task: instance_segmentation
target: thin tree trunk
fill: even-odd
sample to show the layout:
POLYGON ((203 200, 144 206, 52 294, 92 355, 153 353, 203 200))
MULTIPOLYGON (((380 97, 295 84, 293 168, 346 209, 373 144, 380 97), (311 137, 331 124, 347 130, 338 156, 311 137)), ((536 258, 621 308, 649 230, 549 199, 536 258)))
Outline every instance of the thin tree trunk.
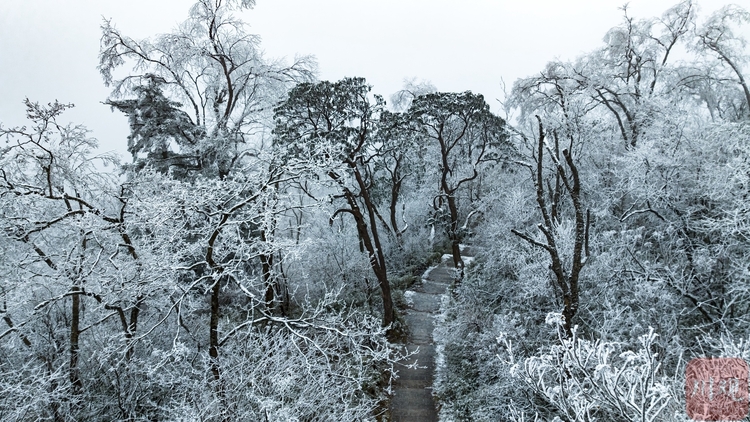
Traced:
POLYGON ((391 325, 395 319, 394 307, 383 254, 379 242, 374 244, 373 239, 370 235, 364 216, 361 212, 360 208, 356 205, 356 200, 350 192, 347 198, 350 204, 362 245, 368 253, 369 261, 378 281, 381 290, 383 302, 383 320, 382 325, 387 326, 391 325))
POLYGON ((461 255, 460 246, 461 238, 459 232, 459 228, 458 211, 455 198, 453 195, 448 195, 447 200, 450 213, 450 220, 449 239, 451 242, 452 253, 454 266, 461 271, 461 275, 463 275, 464 263, 461 255))
MULTIPOLYGON (((260 256, 262 276, 265 288, 265 296, 264 298, 266 307, 269 311, 273 311, 276 306, 275 282, 274 282, 272 274, 273 262, 274 258, 272 253, 269 254, 263 253, 260 256)), ((261 230, 260 236, 263 243, 267 242, 266 232, 265 230, 261 230)))
POLYGON ((730 58, 717 48, 715 50, 729 66, 730 66, 737 76, 739 81, 740 86, 742 87, 746 102, 747 109, 745 114, 750 115, 750 90, 744 78, 742 73, 737 65, 730 58))
MULTIPOLYGON (((375 205, 371 200, 367 186, 355 163, 354 173, 360 189, 361 195, 367 209, 370 225, 370 231, 372 234, 372 244, 371 249, 375 249, 371 253, 371 261, 375 260, 377 265, 373 268, 375 272, 382 291, 384 311, 383 322, 383 326, 390 326, 395 320, 395 316, 389 281, 388 282, 387 273, 386 262, 379 236, 375 209, 375 205)), ((365 232, 367 228, 365 224, 365 232)))
POLYGON ((218 353, 219 343, 218 335, 219 313, 220 277, 217 277, 211 290, 210 307, 209 347, 209 355, 211 362, 211 372, 215 381, 218 383, 220 380, 219 351, 218 353))
POLYGON ((73 294, 71 295, 72 303, 72 310, 70 332, 70 349, 69 372, 69 377, 74 393, 80 393, 83 387, 79 371, 78 363, 80 346, 79 347, 80 325, 80 295, 76 292, 80 292, 80 288, 77 286, 73 286, 71 290, 73 294))
POLYGON ((127 329, 125 333, 126 341, 128 345, 125 356, 127 361, 130 361, 134 353, 134 345, 132 344, 132 340, 137 330, 139 314, 140 314, 140 306, 143 300, 143 296, 138 296, 134 305, 130 312, 130 320, 127 329))
MULTIPOLYGON (((354 217, 361 246, 367 251, 371 266, 381 288, 383 303, 383 326, 389 326, 396 320, 390 286, 387 276, 386 262, 378 234, 375 207, 370 198, 367 185, 355 161, 349 158, 346 162, 352 171, 358 185, 361 197, 367 210, 370 228, 357 201, 357 196, 347 188, 343 187, 344 196, 349 206, 349 209, 340 209, 334 215, 333 219, 337 213, 342 212, 350 213, 354 217)), ((332 171, 327 174, 334 180, 340 183, 340 176, 332 171)))

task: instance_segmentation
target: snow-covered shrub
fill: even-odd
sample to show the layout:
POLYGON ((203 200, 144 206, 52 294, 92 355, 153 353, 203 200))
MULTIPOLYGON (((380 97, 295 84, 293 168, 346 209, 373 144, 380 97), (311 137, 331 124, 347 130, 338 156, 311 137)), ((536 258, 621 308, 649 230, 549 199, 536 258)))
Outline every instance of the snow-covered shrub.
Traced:
MULTIPOLYGON (((652 328, 646 333, 639 337, 640 348, 633 350, 625 349, 621 343, 583 340, 575 333, 570 340, 560 334, 559 343, 540 354, 515 361, 512 342, 501 336, 497 340, 505 345, 507 353, 499 359, 507 359, 512 374, 535 394, 544 398, 547 404, 546 414, 572 421, 639 421, 646 422, 663 421, 677 406, 670 381, 661 369, 660 357, 653 351, 654 341, 658 337, 652 328)), ((553 325, 561 324, 560 314, 549 314, 547 321, 553 325)))

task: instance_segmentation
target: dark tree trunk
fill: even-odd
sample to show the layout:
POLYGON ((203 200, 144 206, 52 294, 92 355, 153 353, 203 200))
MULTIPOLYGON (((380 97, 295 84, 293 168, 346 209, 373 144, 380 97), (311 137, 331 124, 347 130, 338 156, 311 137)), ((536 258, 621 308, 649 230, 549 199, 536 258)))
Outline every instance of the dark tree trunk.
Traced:
MULTIPOLYGON (((551 261, 550 267, 555 279, 555 286, 560 292, 563 299, 563 330, 568 338, 572 338, 572 330, 579 305, 579 276, 588 256, 588 214, 584 218, 579 173, 569 150, 563 149, 564 163, 570 171, 568 175, 558 153, 552 157, 556 170, 556 190, 564 187, 570 198, 574 209, 575 227, 575 239, 570 272, 566 272, 563 260, 564 255, 556 241, 554 227, 557 223, 558 202, 551 205, 552 216, 548 209, 548 205, 545 197, 545 187, 543 170, 545 130, 540 119, 537 115, 539 134, 536 151, 536 167, 532 169, 532 177, 536 190, 536 199, 542 218, 542 223, 537 226, 544 236, 547 243, 540 243, 527 234, 515 230, 511 231, 532 245, 548 251, 551 261)), ((561 193, 557 191, 551 194, 553 198, 560 198, 561 193)))
POLYGON ((143 296, 138 296, 135 304, 130 312, 130 320, 128 324, 127 329, 125 333, 126 341, 128 345, 125 356, 127 361, 131 359, 134 353, 134 345, 132 344, 132 340, 137 330, 139 314, 140 314, 140 306, 143 300, 143 296))
POLYGON ((69 372, 69 377, 74 393, 81 393, 83 386, 80 376, 78 364, 80 345, 79 347, 80 325, 80 288, 76 286, 71 287, 72 310, 70 332, 70 349, 69 372))
POLYGON ((461 237, 459 231, 458 211, 455 198, 453 195, 448 195, 447 201, 450 213, 450 218, 449 239, 451 242, 451 246, 454 266, 461 271, 461 275, 463 275, 464 263, 461 254, 460 247, 461 237))
POLYGON ((209 346, 210 368, 213 378, 216 383, 217 393, 221 394, 220 376, 218 328, 220 316, 220 300, 221 282, 223 269, 214 259, 214 248, 223 226, 229 219, 230 214, 224 213, 217 227, 210 236, 206 253, 206 260, 211 271, 214 284, 211 289, 210 304, 209 335, 209 346))
MULTIPOLYGON (((261 270, 265 288, 265 296, 264 298, 266 307, 269 311, 273 311, 276 307, 275 281, 272 272, 274 258, 272 253, 260 253, 261 270)), ((262 230, 260 234, 261 240, 264 244, 267 240, 266 231, 262 230)))
POLYGON ((403 229, 399 229, 397 214, 397 207, 401 189, 404 178, 401 174, 401 164, 403 159, 403 155, 396 156, 394 167, 391 173, 391 195, 389 207, 390 218, 390 222, 392 230, 395 235, 398 246, 402 248, 403 244, 402 236, 406 229, 406 225, 403 229))
MULTIPOLYGON (((385 260, 379 240, 376 236, 376 231, 372 237, 370 234, 370 230, 364 216, 356 202, 356 199, 350 191, 347 195, 347 200, 350 206, 350 211, 354 218, 362 245, 368 253, 369 261, 378 281, 381 290, 383 302, 383 326, 390 326, 395 320, 395 316, 389 281, 387 277, 387 270, 385 264, 385 260)), ((377 230, 373 226, 372 230, 377 230)))
POLYGON ((209 355, 211 362, 211 372, 215 381, 218 383, 220 379, 219 352, 219 346, 218 331, 220 304, 219 306, 220 284, 220 278, 217 277, 211 290, 210 305, 209 347, 209 355))
MULTIPOLYGON (((356 162, 351 158, 345 161, 353 173, 359 189, 359 195, 357 195, 348 188, 342 185, 343 195, 349 207, 337 210, 334 216, 343 212, 351 214, 355 221, 360 242, 360 247, 364 247, 367 252, 371 266, 380 286, 383 300, 383 326, 390 326, 395 320, 395 315, 389 281, 387 275, 386 262, 379 236, 377 225, 378 221, 375 206, 370 197, 367 183, 364 178, 356 162), (367 211, 367 219, 363 213, 357 198, 361 198, 367 211)), ((331 170, 328 174, 335 182, 341 183, 341 177, 331 170)))

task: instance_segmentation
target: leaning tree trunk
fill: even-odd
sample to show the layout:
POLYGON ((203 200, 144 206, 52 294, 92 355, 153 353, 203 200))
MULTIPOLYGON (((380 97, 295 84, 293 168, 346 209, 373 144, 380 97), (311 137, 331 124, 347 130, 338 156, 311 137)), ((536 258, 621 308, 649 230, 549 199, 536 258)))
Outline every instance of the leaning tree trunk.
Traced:
MULTIPOLYGON (((377 227, 378 221, 374 204, 369 196, 368 185, 354 160, 349 158, 346 163, 352 171, 359 188, 359 196, 362 200, 367 211, 367 219, 363 213, 358 201, 358 196, 347 187, 342 185, 343 195, 349 207, 337 210, 331 218, 331 223, 338 213, 348 213, 352 215, 355 221, 361 246, 367 251, 371 267, 376 276, 381 290, 383 302, 383 327, 390 327, 395 320, 395 314, 389 281, 387 275, 387 266, 377 227)), ((336 173, 331 171, 327 174, 334 180, 341 183, 341 177, 336 173)))
MULTIPOLYGON (((395 320, 395 316, 390 286, 387 276, 387 269, 385 264, 385 260, 379 240, 377 236, 377 231, 374 231, 373 236, 370 235, 370 230, 360 208, 357 204, 356 199, 350 191, 346 196, 350 207, 349 211, 354 218, 361 244, 367 251, 371 267, 376 276, 381 290, 383 302, 383 320, 382 325, 386 327, 390 326, 395 320)), ((373 226, 372 230, 377 230, 373 226)))

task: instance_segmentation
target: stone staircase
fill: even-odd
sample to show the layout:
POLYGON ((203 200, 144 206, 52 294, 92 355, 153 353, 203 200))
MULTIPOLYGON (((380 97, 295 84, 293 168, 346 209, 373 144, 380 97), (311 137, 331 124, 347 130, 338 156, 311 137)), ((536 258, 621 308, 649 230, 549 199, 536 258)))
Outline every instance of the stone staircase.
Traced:
POLYGON ((403 317, 409 329, 409 334, 405 347, 408 352, 419 351, 408 359, 404 364, 418 363, 419 368, 413 369, 403 367, 399 369, 399 377, 394 383, 394 395, 391 402, 391 414, 393 422, 437 422, 438 418, 436 407, 432 395, 432 388, 435 354, 435 348, 432 337, 434 326, 433 320, 440 308, 441 298, 453 281, 453 269, 450 260, 443 259, 442 263, 434 268, 408 291, 406 295, 409 306, 403 317))

